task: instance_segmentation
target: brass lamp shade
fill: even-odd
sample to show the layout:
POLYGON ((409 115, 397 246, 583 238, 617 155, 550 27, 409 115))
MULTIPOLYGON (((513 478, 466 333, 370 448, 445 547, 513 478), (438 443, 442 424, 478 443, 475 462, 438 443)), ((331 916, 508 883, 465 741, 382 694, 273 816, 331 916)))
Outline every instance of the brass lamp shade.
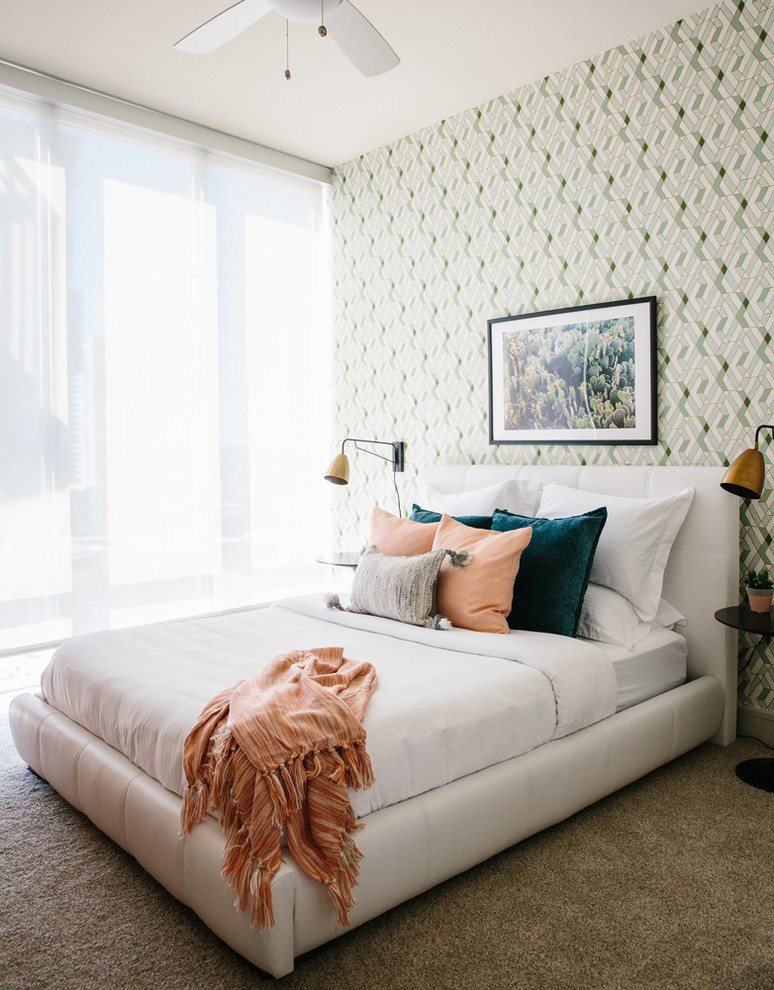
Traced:
POLYGON ((349 478, 349 462, 347 456, 343 453, 339 453, 333 460, 325 475, 325 480, 332 483, 340 485, 344 485, 348 484, 349 478))
POLYGON ((721 483, 723 489, 742 498, 755 499, 760 498, 764 482, 764 460, 756 442, 753 448, 747 449, 735 459, 728 469, 721 483))

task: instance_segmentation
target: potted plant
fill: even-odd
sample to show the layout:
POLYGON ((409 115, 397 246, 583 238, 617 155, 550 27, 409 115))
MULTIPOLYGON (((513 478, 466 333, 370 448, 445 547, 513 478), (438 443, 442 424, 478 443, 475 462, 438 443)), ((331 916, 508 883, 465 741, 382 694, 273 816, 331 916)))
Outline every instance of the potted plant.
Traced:
POLYGON ((752 569, 748 570, 746 580, 747 592, 750 609, 756 612, 767 612, 771 607, 774 590, 774 584, 766 568, 756 572, 752 569))

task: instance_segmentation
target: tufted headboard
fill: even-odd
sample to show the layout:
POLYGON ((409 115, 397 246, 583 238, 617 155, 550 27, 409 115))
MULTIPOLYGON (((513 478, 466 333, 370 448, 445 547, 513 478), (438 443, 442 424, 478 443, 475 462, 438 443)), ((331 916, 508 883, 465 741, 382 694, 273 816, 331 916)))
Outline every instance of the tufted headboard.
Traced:
POLYGON ((723 469, 712 467, 596 465, 592 466, 484 465, 429 466, 420 472, 419 483, 447 493, 477 489, 513 478, 545 483, 554 482, 605 494, 646 498, 662 497, 693 486, 695 494, 689 513, 673 545, 665 573, 663 596, 687 617, 687 625, 680 629, 688 643, 688 678, 709 674, 722 681, 726 694, 724 719, 715 741, 727 745, 736 735, 737 677, 737 633, 714 620, 714 611, 739 601, 739 500, 719 488, 723 469))

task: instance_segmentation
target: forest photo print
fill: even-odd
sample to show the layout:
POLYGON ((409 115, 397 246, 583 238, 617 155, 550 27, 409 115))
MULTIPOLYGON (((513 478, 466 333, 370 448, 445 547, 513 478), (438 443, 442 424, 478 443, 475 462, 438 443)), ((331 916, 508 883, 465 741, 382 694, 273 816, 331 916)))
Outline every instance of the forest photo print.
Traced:
POLYGON ((654 368, 656 303, 653 297, 626 302, 602 304, 492 320, 488 323, 490 394, 490 443, 536 443, 549 440, 564 443, 655 443, 654 368))

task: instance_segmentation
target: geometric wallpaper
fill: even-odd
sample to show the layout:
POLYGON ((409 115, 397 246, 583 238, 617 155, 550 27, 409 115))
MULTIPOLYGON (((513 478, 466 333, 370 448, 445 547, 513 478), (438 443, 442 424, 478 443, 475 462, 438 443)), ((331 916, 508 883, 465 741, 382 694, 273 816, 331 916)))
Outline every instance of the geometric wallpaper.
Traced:
MULTIPOLYGON (((406 472, 398 477, 405 510, 415 495, 415 472, 423 464, 442 462, 692 464, 725 465, 753 441, 755 427, 774 418, 774 0, 726 0, 711 8, 399 140, 335 169, 332 191, 335 434, 406 441, 406 472), (658 297, 658 444, 654 446, 492 446, 488 443, 486 325, 489 318, 648 295, 658 297)), ((377 459, 356 454, 357 483, 336 491, 339 543, 347 548, 361 544, 373 502, 396 511, 391 472, 377 459)), ((766 487, 760 502, 741 503, 740 568, 774 566, 771 532, 774 527, 774 442, 761 444, 767 464, 766 487)), ((740 680, 740 703, 774 713, 774 650, 768 647, 740 680)))

